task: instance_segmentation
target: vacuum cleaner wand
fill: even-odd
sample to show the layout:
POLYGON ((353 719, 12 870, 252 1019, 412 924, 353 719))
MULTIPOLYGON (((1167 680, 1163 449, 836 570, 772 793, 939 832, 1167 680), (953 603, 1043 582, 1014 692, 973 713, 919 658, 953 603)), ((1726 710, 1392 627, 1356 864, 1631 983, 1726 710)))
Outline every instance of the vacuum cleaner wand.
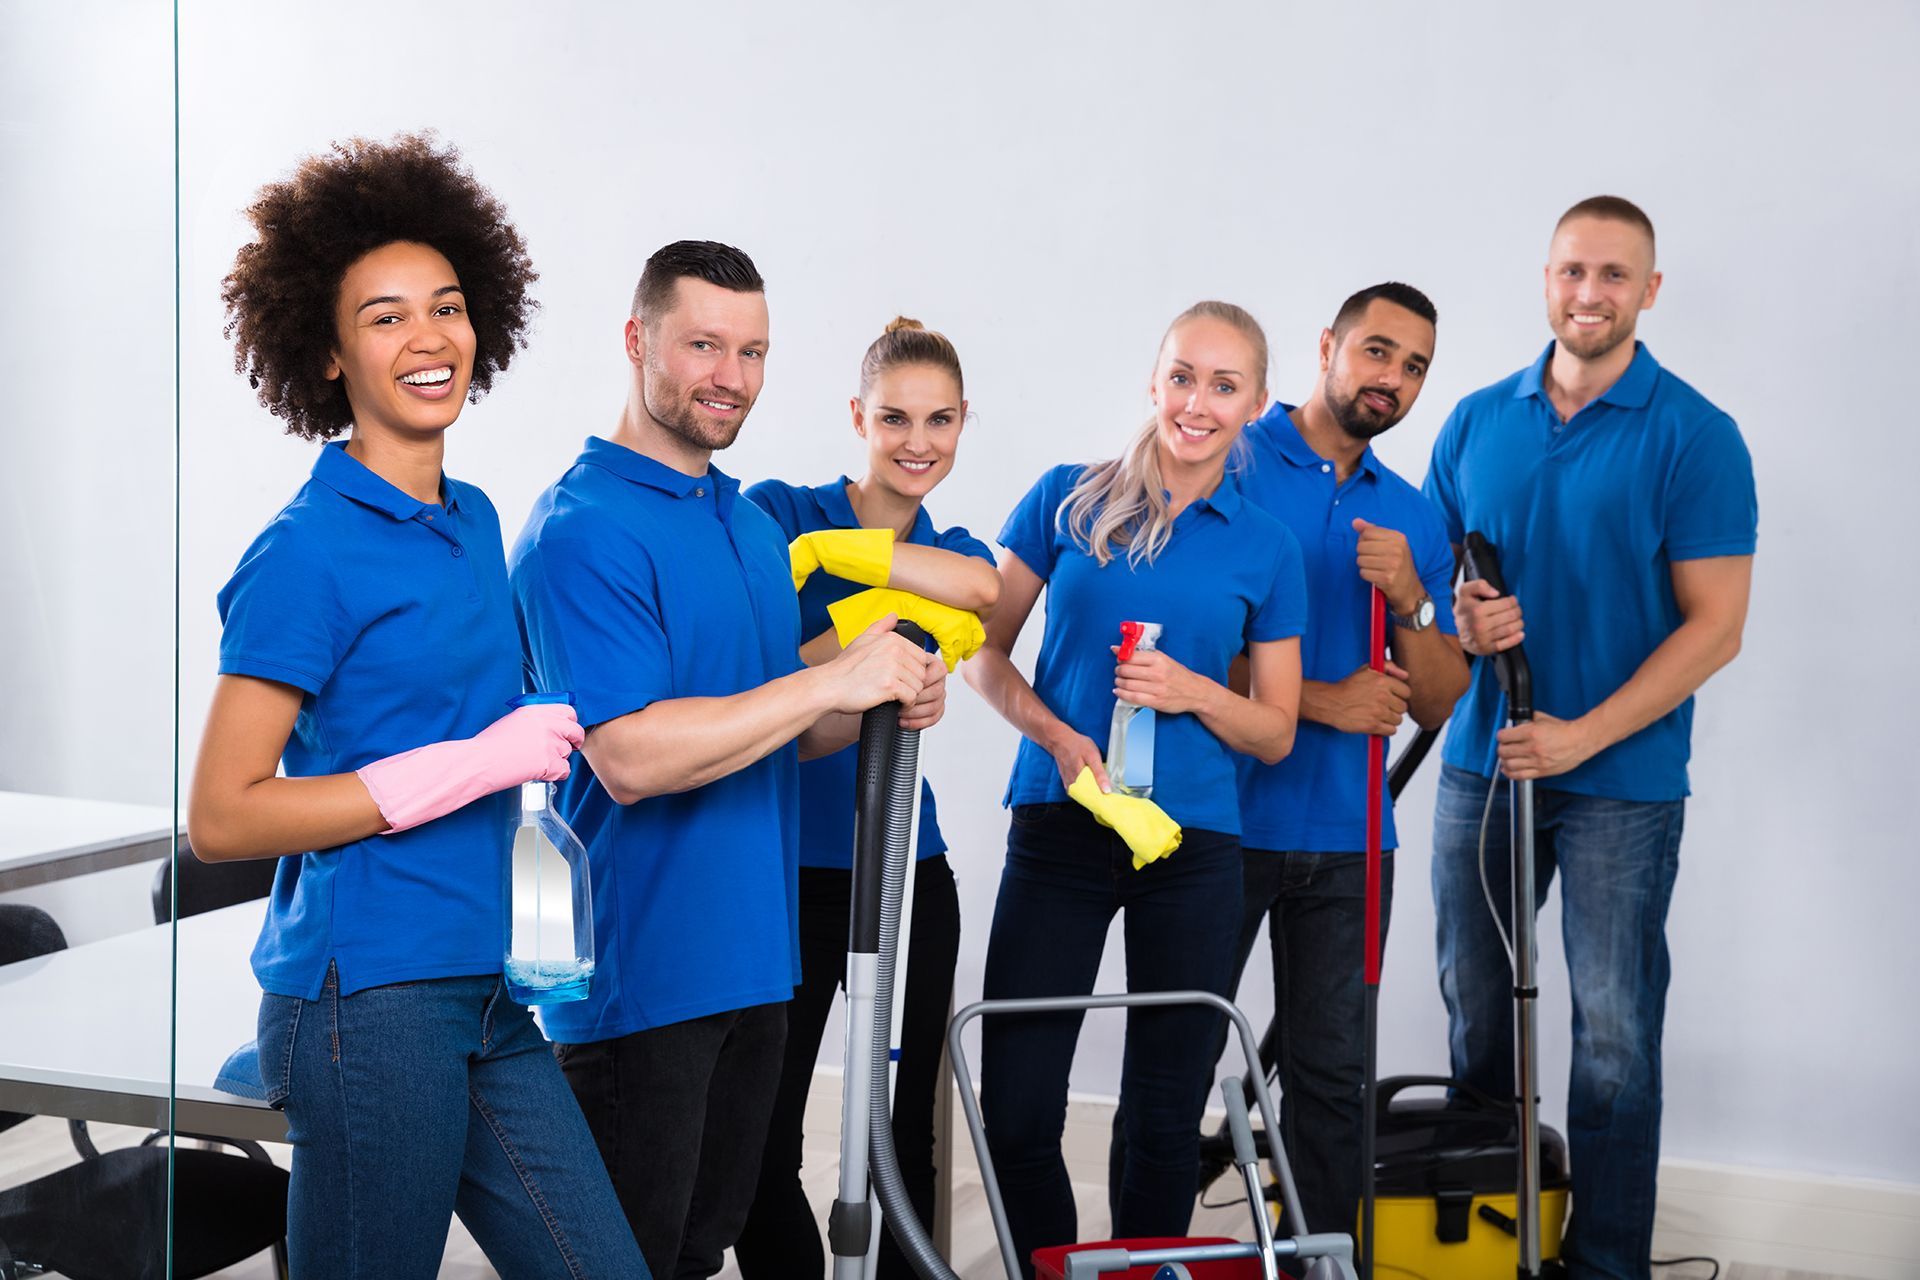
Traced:
MULTIPOLYGON (((887 1225, 917 1273, 929 1280, 959 1280, 938 1253, 909 1201, 893 1147, 889 1111, 889 1064, 893 1007, 906 866, 913 856, 919 787, 918 731, 900 728, 900 705, 889 702, 863 714, 856 779, 856 826, 846 986, 848 1003, 839 1194, 828 1217, 834 1280, 865 1280, 875 1227, 869 1196, 869 1175, 887 1225)), ((895 632, 924 647, 927 634, 912 623, 901 622, 895 632)))
MULTIPOLYGON (((1541 1276, 1541 1171, 1536 1003, 1538 996, 1533 782, 1511 780, 1512 922, 1515 1022, 1515 1080, 1519 1132, 1518 1151, 1516 1232, 1519 1254, 1518 1275, 1529 1279, 1541 1276)), ((1530 723, 1534 715, 1530 667, 1520 645, 1493 654, 1496 674, 1507 697, 1510 724, 1530 723)), ((1504 596, 1510 594, 1500 571, 1496 548, 1479 532, 1468 532, 1464 542, 1466 575, 1486 582, 1504 596)))

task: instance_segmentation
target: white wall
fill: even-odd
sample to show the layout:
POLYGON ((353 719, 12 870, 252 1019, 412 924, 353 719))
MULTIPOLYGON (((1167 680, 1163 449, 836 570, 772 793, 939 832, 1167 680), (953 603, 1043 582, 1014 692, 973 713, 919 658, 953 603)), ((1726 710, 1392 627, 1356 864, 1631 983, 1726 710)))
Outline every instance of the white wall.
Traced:
MULTIPOLYGON (((1920 1116, 1906 1092, 1920 1059, 1908 985, 1920 966, 1920 875, 1906 818, 1905 723, 1916 704, 1911 431, 1905 396, 1920 240, 1911 62, 1920 16, 1907 4, 1684 6, 1640 2, 1563 11, 1471 6, 1106 5, 649 7, 337 3, 318 11, 208 2, 190 6, 183 28, 185 478, 183 680, 187 758, 213 676, 215 590, 254 531, 299 483, 312 456, 255 407, 220 336, 219 279, 246 230, 237 213, 258 185, 334 137, 437 125, 510 206, 544 275, 535 345, 455 432, 449 470, 487 486, 511 527, 589 433, 608 428, 624 394, 617 331, 646 253, 679 236, 719 237, 749 249, 768 278, 775 329, 767 392, 724 467, 744 477, 824 478, 860 463, 842 409, 864 344, 901 309, 956 338, 978 418, 934 512, 986 535, 1046 464, 1110 453, 1138 420, 1155 342, 1170 315, 1203 295, 1251 306, 1274 339, 1276 395, 1305 392, 1317 329, 1352 288, 1394 276, 1423 286, 1442 310, 1438 359, 1422 402, 1381 453, 1415 479, 1452 401, 1532 359, 1546 339, 1538 273, 1552 219, 1571 201, 1604 190, 1636 198, 1658 221, 1667 286, 1641 331, 1660 357, 1739 418, 1757 460, 1763 531, 1746 653, 1708 687, 1697 717, 1695 787, 1672 926, 1675 979, 1668 1022, 1666 1151, 1672 1156, 1920 1181, 1920 1116)), ((54 34, 45 48, 63 74, 13 88, 47 104, 8 141, 7 226, 38 233, 24 255, 55 308, 6 307, 8 360, 25 347, 137 374, 152 422, 8 378, 8 441, 29 421, 79 435, 141 485, 167 382, 149 350, 128 351, 62 283, 76 268, 98 290, 99 150, 46 147, 48 137, 109 143, 108 118, 151 129, 154 48, 92 41, 54 34)), ((928 749, 963 889, 962 999, 974 995, 1005 834, 999 799, 1013 736, 968 693, 928 749)), ((1432 770, 1401 803, 1404 855, 1382 1012, 1384 1070, 1434 1069, 1445 1064, 1426 887, 1432 770)), ((81 590, 73 607, 0 618, 9 653, 54 654, 81 644, 73 628, 126 612, 81 590)), ((10 715, 0 765, 50 791, 93 785, 95 753, 70 747, 29 770, 33 729, 10 715)), ((1549 1103, 1558 1112, 1568 1053, 1554 917, 1545 921, 1549 1103)), ((10 535, 9 574, 74 582, 87 564, 68 542, 10 535)), ((164 244, 142 244, 110 293, 116 308, 165 309, 164 244)), ((10 479, 10 529, 41 529, 71 517, 67 489, 10 479)), ((1076 1085, 1112 1087, 1116 1026, 1088 1034, 1076 1085)), ((91 735, 113 701, 70 679, 64 721, 91 735)), ((166 156, 140 149, 115 176, 151 201, 166 156)), ((155 522, 123 502, 102 517, 121 538, 145 543, 155 522)), ((15 22, 47 42, 48 16, 15 22)), ((167 342, 149 316, 138 347, 167 342)))

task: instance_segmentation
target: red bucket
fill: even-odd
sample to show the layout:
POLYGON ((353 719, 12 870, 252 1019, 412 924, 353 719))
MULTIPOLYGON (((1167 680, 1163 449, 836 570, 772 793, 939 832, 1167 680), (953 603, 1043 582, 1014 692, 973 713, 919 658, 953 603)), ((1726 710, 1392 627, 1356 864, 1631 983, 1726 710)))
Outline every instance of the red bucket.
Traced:
MULTIPOLYGON (((1239 1243, 1232 1237, 1206 1237, 1202 1238, 1138 1238, 1046 1247, 1034 1251, 1032 1255, 1037 1280, 1064 1280, 1066 1256, 1077 1252, 1102 1249, 1124 1249, 1132 1252, 1203 1245, 1218 1245, 1239 1243)), ((1184 1263, 1195 1280, 1259 1280, 1263 1273, 1258 1258, 1223 1261, 1184 1263)), ((1116 1273, 1108 1273, 1102 1280, 1151 1280, 1158 1266, 1141 1265, 1116 1273)))

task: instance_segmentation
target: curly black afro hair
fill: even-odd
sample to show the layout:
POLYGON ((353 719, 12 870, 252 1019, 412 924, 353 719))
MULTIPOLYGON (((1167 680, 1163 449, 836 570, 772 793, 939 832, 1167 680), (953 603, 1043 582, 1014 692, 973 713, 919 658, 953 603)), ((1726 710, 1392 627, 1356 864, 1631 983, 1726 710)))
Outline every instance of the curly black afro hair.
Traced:
POLYGON ((468 399, 476 403, 521 346, 537 305, 527 291, 538 277, 502 203, 476 180, 453 148, 425 132, 398 136, 388 143, 355 138, 304 160, 289 179, 265 186, 247 212, 257 238, 240 249, 221 291, 228 315, 224 334, 235 341, 235 369, 247 375, 263 406, 286 422, 288 433, 314 440, 330 439, 352 424, 344 384, 324 376, 338 342, 335 305, 347 268, 370 251, 400 241, 428 244, 449 260, 464 291, 477 346, 468 399))

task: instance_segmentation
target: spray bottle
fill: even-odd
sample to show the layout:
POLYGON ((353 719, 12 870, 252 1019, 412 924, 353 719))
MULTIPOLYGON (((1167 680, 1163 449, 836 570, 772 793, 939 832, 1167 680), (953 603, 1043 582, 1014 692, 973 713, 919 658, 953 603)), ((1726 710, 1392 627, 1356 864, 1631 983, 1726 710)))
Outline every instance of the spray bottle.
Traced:
MULTIPOLYGON (((526 1005, 543 1005, 585 999, 595 964, 590 878, 587 855, 581 841, 551 806, 551 784, 534 780, 521 786, 519 813, 506 870, 506 930, 504 968, 507 991, 511 999, 526 1005)), ((570 693, 524 694, 513 705, 572 702, 570 693)))
MULTIPOLYGON (((1151 796, 1153 781, 1156 717, 1154 710, 1118 698, 1113 712, 1106 758, 1107 772, 1115 790, 1130 795, 1145 797, 1151 796)), ((1122 621, 1118 660, 1124 662, 1138 652, 1155 652, 1162 627, 1157 622, 1122 621)))

